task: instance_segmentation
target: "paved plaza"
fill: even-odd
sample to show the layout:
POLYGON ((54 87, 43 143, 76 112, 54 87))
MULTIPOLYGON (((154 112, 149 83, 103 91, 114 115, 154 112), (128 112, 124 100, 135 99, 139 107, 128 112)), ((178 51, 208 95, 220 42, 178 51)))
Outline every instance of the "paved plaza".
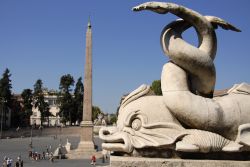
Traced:
MULTIPOLYGON (((90 164, 90 159, 80 160, 59 159, 55 159, 53 163, 48 160, 30 160, 28 156, 29 146, 31 139, 29 138, 13 138, 11 139, 1 139, 0 142, 0 160, 1 166, 5 156, 6 156, 13 159, 13 165, 14 167, 14 163, 19 155, 20 155, 24 162, 24 167, 46 167, 50 166, 57 167, 89 167, 94 166, 90 164)), ((80 137, 74 136, 59 136, 55 139, 54 137, 33 137, 32 140, 34 151, 40 153, 41 155, 44 150, 46 153, 46 148, 50 148, 51 145, 51 151, 53 151, 57 148, 59 144, 65 145, 67 138, 72 145, 72 149, 76 148, 80 140, 80 137)), ((97 159, 96 167, 97 166, 104 166, 109 164, 109 162, 104 163, 103 164, 102 159, 97 159)), ((94 140, 97 145, 99 150, 101 149, 101 145, 102 141, 99 138, 95 137, 94 140)))

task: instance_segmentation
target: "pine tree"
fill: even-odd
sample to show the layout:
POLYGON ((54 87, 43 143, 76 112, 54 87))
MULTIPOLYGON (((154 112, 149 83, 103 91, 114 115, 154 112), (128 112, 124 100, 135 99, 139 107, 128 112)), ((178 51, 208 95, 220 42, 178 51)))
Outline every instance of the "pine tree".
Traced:
POLYGON ((75 103, 74 107, 74 111, 72 119, 74 123, 75 122, 78 121, 80 123, 82 121, 83 107, 83 99, 84 87, 82 82, 82 78, 80 78, 82 77, 78 78, 75 88, 74 93, 74 103, 75 103))
POLYGON ((11 101, 12 97, 11 90, 12 87, 10 78, 11 76, 9 69, 7 68, 4 72, 0 81, 0 96, 2 99, 3 97, 6 102, 6 105, 9 107, 11 107, 11 101))
POLYGON ((7 67, 3 74, 1 79, 0 80, 0 99, 3 111, 3 127, 6 127, 6 115, 9 107, 10 108, 11 108, 12 100, 11 88, 12 88, 11 82, 10 78, 11 76, 10 72, 8 68, 7 67))
POLYGON ((44 123, 46 117, 47 117, 49 121, 49 116, 52 115, 49 111, 50 110, 49 106, 47 102, 45 102, 43 91, 43 84, 41 79, 38 79, 34 85, 34 105, 36 109, 37 107, 41 114, 41 125, 43 125, 43 121, 44 123))
POLYGON ((21 96, 23 100, 22 102, 24 115, 22 116, 24 117, 23 120, 24 118, 27 126, 29 123, 30 116, 32 115, 32 111, 33 103, 32 105, 33 99, 33 94, 31 89, 24 89, 22 93, 21 92, 21 96))
POLYGON ((74 85, 74 81, 73 77, 69 74, 65 75, 63 75, 60 80, 60 84, 59 87, 60 91, 58 99, 60 105, 59 107, 60 109, 59 114, 62 119, 62 121, 65 125, 68 120, 72 125, 72 114, 74 110, 74 103, 72 95, 71 96, 71 91, 72 91, 70 87, 74 85))

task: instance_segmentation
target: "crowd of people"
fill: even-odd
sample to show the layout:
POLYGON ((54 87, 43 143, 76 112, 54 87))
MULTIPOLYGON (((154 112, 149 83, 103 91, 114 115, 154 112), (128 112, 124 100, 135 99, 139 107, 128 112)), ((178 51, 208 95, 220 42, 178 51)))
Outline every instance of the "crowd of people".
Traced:
MULTIPOLYGON (((49 152, 48 146, 45 153, 45 151, 41 152, 43 153, 41 154, 35 151, 31 150, 29 151, 28 155, 30 160, 36 160, 34 161, 41 160, 47 160, 45 159, 52 161, 50 162, 54 162, 54 159, 53 152, 49 152)), ((8 157, 5 156, 3 160, 3 162, 2 167, 23 167, 23 163, 24 163, 22 159, 21 160, 21 156, 18 156, 16 161, 14 163, 12 158, 8 157)))
MULTIPOLYGON (((47 145, 45 149, 44 150, 46 151, 43 151, 40 153, 36 151, 35 150, 31 143, 29 146, 28 156, 30 160, 34 161, 43 160, 48 160, 52 162, 54 162, 54 158, 57 158, 57 156, 53 154, 51 145, 47 145)), ((2 167, 23 167, 24 165, 24 161, 22 160, 20 154, 14 162, 13 163, 13 159, 5 156, 3 162, 2 167)), ((111 154, 107 151, 105 150, 102 150, 102 163, 104 163, 108 160, 109 156, 107 155, 111 154)), ((90 158, 91 162, 90 160, 91 165, 96 165, 96 160, 97 160, 95 155, 92 155, 90 158)), ((97 146, 96 149, 98 149, 97 146)))
MULTIPOLYGON (((4 157, 4 158, 3 162, 2 167, 12 167, 13 163, 13 159, 8 157, 4 157)), ((14 164, 14 167, 23 167, 23 159, 22 161, 21 156, 18 156, 17 159, 14 164)))
POLYGON ((50 153, 48 152, 45 153, 43 150, 42 154, 38 153, 39 152, 35 152, 29 151, 29 158, 32 160, 37 160, 35 161, 40 160, 46 160, 47 159, 53 162, 54 160, 53 154, 51 151, 50 153))
POLYGON ((40 160, 47 160, 45 159, 52 161, 50 162, 54 162, 53 152, 51 152, 51 146, 47 147, 49 146, 46 146, 46 152, 44 151, 43 150, 42 154, 35 151, 34 150, 33 148, 30 150, 28 156, 29 154, 29 159, 32 160, 37 160, 35 161, 40 160))

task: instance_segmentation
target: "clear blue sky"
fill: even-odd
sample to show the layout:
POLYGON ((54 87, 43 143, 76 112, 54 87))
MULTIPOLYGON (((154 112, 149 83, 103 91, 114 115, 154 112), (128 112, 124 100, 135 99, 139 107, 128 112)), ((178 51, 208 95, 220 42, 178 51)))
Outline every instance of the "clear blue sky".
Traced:
MULTIPOLYGON (((131 11, 132 7, 146 1, 138 0, 72 0, 0 0, 0 73, 2 74, 5 68, 9 68, 12 74, 11 78, 13 89, 13 93, 21 93, 24 88, 32 88, 37 79, 42 79, 44 86, 50 89, 58 89, 60 77, 65 74, 70 74, 74 76, 75 80, 83 74, 85 55, 85 33, 89 15, 91 15, 91 19, 93 31, 93 103, 98 106, 105 112, 115 112, 121 96, 133 90, 143 83, 150 84, 153 80, 160 79, 161 71, 162 66, 169 60, 164 56, 160 46, 159 39, 162 28, 168 23, 177 18, 171 14, 165 15, 156 14, 148 11, 136 13, 131 11)), ((217 30, 218 46, 217 56, 215 61, 217 70, 217 78, 216 89, 221 89, 230 87, 235 83, 246 82, 250 83, 250 56, 249 52, 250 46, 250 0, 211 0, 207 1, 195 0, 178 0, 170 2, 178 3, 193 9, 204 15, 212 15, 220 17, 233 24, 243 31, 241 33, 226 31, 221 29, 217 30)), ((196 43, 197 41, 193 31, 191 29, 184 37, 189 41, 196 43), (194 42, 191 38, 195 38, 194 42)))

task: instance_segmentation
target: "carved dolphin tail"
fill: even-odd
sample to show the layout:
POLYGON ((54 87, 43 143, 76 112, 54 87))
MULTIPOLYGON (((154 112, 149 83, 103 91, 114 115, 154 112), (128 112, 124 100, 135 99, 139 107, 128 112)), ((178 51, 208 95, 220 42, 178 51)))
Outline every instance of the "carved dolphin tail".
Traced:
POLYGON ((161 43, 164 53, 169 56, 172 61, 179 66, 184 69, 190 74, 189 78, 191 83, 190 88, 193 93, 198 94, 205 97, 212 97, 214 89, 216 77, 215 67, 213 61, 215 57, 216 53, 217 45, 216 35, 214 29, 218 27, 218 25, 227 30, 240 31, 236 28, 223 20, 219 18, 211 16, 204 16, 192 10, 182 6, 175 4, 171 3, 157 2, 148 2, 133 8, 134 11, 149 10, 156 12, 160 14, 165 14, 169 12, 183 19, 175 21, 167 25, 163 30, 161 36, 161 43), (199 44, 198 48, 186 42, 182 38, 182 33, 186 30, 193 25, 198 35, 199 40, 199 44))

